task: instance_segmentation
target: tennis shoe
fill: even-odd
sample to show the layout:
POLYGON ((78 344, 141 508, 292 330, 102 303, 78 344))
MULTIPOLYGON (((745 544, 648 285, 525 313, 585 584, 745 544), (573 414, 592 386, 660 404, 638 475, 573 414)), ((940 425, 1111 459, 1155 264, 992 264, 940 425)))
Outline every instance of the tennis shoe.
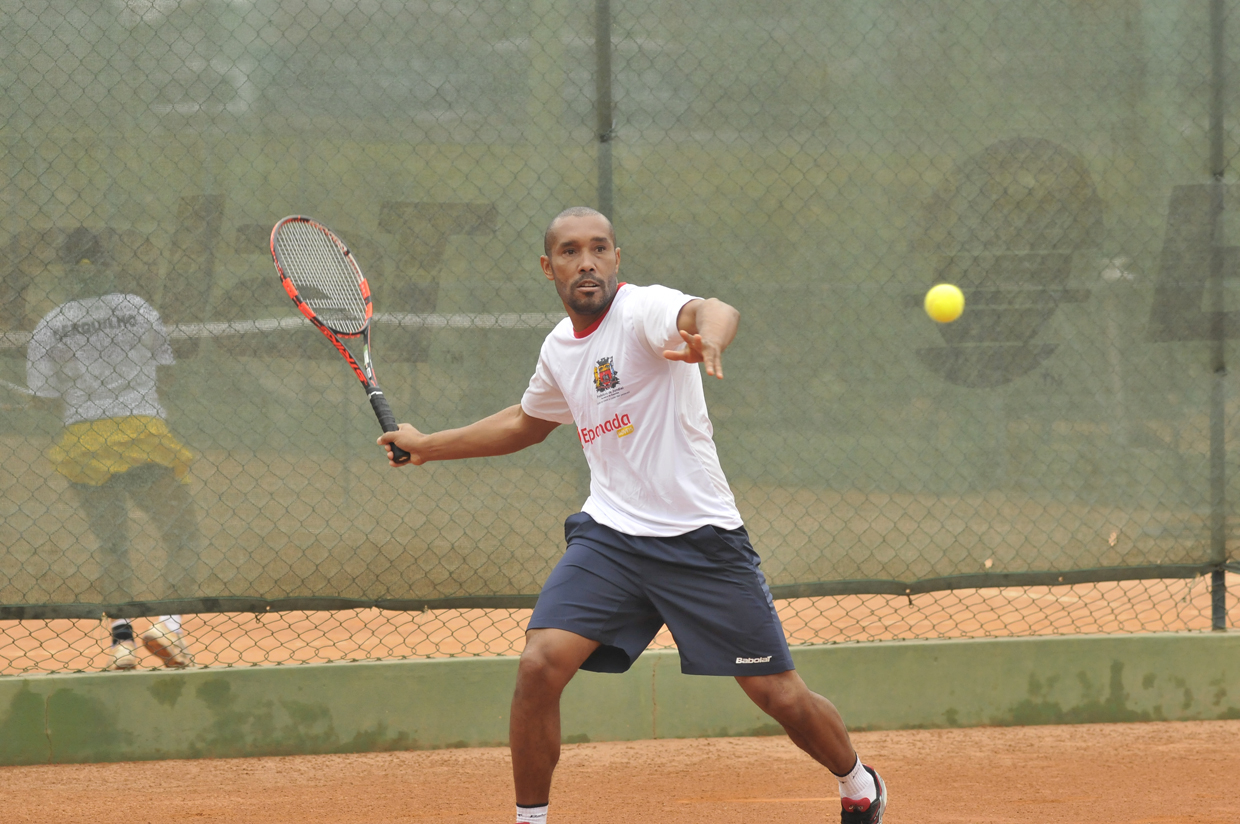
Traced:
POLYGON ((884 783, 882 779, 873 768, 863 765, 864 769, 871 775, 874 781, 877 795, 876 800, 841 798, 842 806, 841 824, 881 824, 888 801, 888 794, 884 783))
POLYGON ((160 658, 165 667, 174 668, 182 668, 194 665, 193 658, 188 650, 182 633, 178 630, 171 630, 164 623, 160 622, 153 625, 140 635, 148 652, 160 658))
POLYGON ((135 668, 139 662, 136 653, 136 643, 131 640, 115 641, 110 648, 111 668, 115 670, 129 670, 135 668))

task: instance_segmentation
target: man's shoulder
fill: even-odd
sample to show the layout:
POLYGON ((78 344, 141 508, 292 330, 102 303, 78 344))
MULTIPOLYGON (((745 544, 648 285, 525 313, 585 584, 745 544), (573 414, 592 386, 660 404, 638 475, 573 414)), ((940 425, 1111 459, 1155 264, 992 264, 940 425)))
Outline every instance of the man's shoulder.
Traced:
POLYGON ((695 297, 679 289, 660 284, 640 285, 625 283, 621 291, 627 292, 626 301, 632 308, 650 307, 665 303, 682 303, 695 297))
POLYGON ((546 336, 543 343, 543 349, 561 342, 571 341, 574 337, 572 323, 570 318, 566 316, 557 323, 546 336))
POLYGON ((137 309, 149 314, 158 314, 154 308, 144 299, 138 295, 126 293, 112 293, 103 295, 69 300, 55 307, 43 319, 50 320, 62 317, 78 317, 89 314, 93 311, 127 308, 137 309))
POLYGON ((613 311, 625 316, 646 311, 663 303, 676 301, 683 293, 675 289, 658 284, 652 284, 640 285, 626 282, 622 284, 616 295, 613 305, 613 311))
POLYGON ((89 300, 76 299, 67 301, 56 306, 43 316, 36 327, 36 333, 42 332, 55 331, 73 324, 89 315, 91 301, 98 301, 97 297, 89 300))

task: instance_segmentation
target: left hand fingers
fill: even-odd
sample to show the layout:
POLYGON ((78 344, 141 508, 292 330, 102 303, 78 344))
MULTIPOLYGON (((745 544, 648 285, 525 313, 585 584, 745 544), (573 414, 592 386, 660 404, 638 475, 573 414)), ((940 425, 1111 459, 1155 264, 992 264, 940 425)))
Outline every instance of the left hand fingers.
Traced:
POLYGON ((723 375, 721 360, 721 350, 712 344, 703 340, 700 334, 691 334, 681 329, 680 334, 686 345, 683 349, 675 350, 665 350, 663 354, 665 358, 690 363, 704 363, 707 374, 722 379, 723 375))
POLYGON ((719 379, 723 379, 723 374, 721 358, 721 351, 714 346, 704 347, 702 354, 702 360, 704 364, 706 373, 719 379))
POLYGON ((703 362, 706 373, 719 379, 723 377, 721 358, 722 350, 712 342, 704 340, 700 334, 690 335, 682 330, 681 335, 686 341, 687 347, 694 351, 695 357, 691 362, 703 362))
POLYGON ((701 336, 688 333, 680 329, 680 334, 686 345, 683 349, 671 350, 665 350, 662 355, 669 360, 682 361, 688 363, 698 363, 703 361, 702 351, 703 347, 701 336))

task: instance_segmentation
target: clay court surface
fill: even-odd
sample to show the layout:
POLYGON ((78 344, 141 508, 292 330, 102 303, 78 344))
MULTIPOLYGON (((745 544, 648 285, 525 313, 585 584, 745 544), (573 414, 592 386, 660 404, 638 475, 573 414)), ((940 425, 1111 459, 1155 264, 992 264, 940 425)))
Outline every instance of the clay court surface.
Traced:
MULTIPOLYGON (((1096 824, 1234 824, 1240 820, 1240 720, 1227 721, 964 729, 857 733, 853 739, 866 760, 879 766, 890 786, 892 802, 885 824, 1083 823, 1096 824)), ((234 824, 295 824, 421 822, 480 824, 514 820, 507 749, 482 748, 398 753, 0 768, 4 822, 131 824, 219 821, 234 824)), ((626 822, 657 824, 772 824, 838 821, 837 791, 824 772, 782 737, 593 743, 565 746, 553 791, 551 824, 626 822)))

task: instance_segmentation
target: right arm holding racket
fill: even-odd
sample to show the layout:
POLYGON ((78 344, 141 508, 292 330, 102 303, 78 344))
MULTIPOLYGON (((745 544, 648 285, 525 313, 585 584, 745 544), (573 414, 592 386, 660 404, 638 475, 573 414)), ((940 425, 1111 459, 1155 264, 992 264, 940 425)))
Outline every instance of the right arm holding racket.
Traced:
MULTIPOLYGON (((528 415, 520 403, 464 427, 425 435, 408 424, 400 424, 398 431, 386 433, 377 440, 383 446, 395 445, 411 455, 407 463, 419 465, 430 461, 505 455, 542 442, 560 423, 528 415)), ((738 328, 739 314, 732 306, 712 298, 707 300, 696 299, 684 304, 677 318, 677 326, 685 345, 680 349, 662 352, 665 359, 689 363, 703 363, 708 374, 723 379, 722 353, 733 340, 738 328)), ((541 364, 531 384, 542 392, 547 392, 549 379, 541 364)), ((567 405, 551 413, 568 416, 567 405)), ((392 460, 394 466, 405 465, 392 460)), ((551 394, 561 396, 556 389, 551 394)))
POLYGON ((508 454, 542 441, 559 424, 526 415, 519 404, 463 428, 425 435, 406 423, 398 427, 388 403, 375 378, 371 352, 371 322, 373 311, 370 289, 356 261, 344 243, 324 225, 304 216, 291 216, 278 221, 271 235, 271 252, 286 292, 300 310, 331 342, 356 374, 385 433, 378 442, 385 447, 392 465, 508 454), (360 357, 354 357, 344 342, 361 339, 360 357))
POLYGON ((495 456, 509 454, 541 442, 560 424, 527 415, 519 403, 490 416, 460 428, 425 434, 408 424, 400 424, 397 431, 384 432, 377 442, 387 448, 392 466, 419 465, 433 461, 495 456), (392 457, 392 446, 402 449, 410 455, 407 461, 398 461, 392 457))

